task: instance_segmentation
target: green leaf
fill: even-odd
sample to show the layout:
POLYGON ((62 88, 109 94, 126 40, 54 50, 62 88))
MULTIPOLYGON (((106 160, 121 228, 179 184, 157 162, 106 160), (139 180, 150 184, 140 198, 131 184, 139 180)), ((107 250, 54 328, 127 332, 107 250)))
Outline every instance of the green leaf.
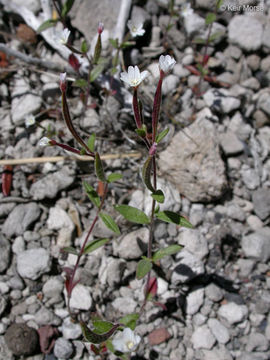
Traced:
POLYGON ((102 334, 98 334, 89 329, 83 321, 80 321, 80 325, 82 330, 82 333, 86 341, 91 342, 89 343, 99 344, 109 339, 117 329, 119 326, 119 324, 113 325, 111 329, 108 331, 102 334))
POLYGON ((123 42, 120 46, 121 49, 124 49, 131 46, 135 44, 135 42, 129 41, 125 41, 127 42, 123 42))
POLYGON ((142 211, 134 207, 126 205, 117 205, 114 207, 116 211, 117 211, 126 219, 132 222, 140 224, 149 224, 150 222, 150 220, 146 214, 142 211))
POLYGON ((54 26, 57 22, 57 20, 52 19, 48 19, 50 20, 47 20, 40 25, 36 31, 37 35, 38 34, 45 30, 54 26))
POLYGON ((160 132, 157 136, 156 141, 156 143, 162 142, 160 141, 168 134, 169 130, 169 128, 164 129, 161 133, 160 132))
POLYGON ((216 15, 213 13, 208 13, 205 20, 205 24, 208 25, 213 23, 216 19, 216 15))
POLYGON ((88 85, 87 81, 84 79, 79 79, 75 80, 72 84, 73 87, 79 87, 83 89, 83 90, 86 89, 86 88, 88 85))
POLYGON ((136 323, 139 318, 139 314, 133 313, 135 314, 129 314, 123 317, 119 320, 119 323, 124 325, 134 331, 136 326, 136 323))
POLYGON ((119 38, 115 39, 110 38, 109 41, 114 48, 117 49, 119 45, 118 39, 119 38))
POLYGON ((84 181, 83 184, 85 190, 90 200, 95 206, 99 208, 101 204, 100 198, 99 197, 97 193, 92 186, 88 184, 88 183, 84 181))
POLYGON ((167 211, 160 212, 156 214, 156 217, 161 220, 169 223, 173 223, 177 225, 189 228, 193 228, 192 224, 185 218, 174 212, 166 210, 167 211))
POLYGON ((159 213, 160 209, 160 207, 161 206, 157 205, 154 212, 155 212, 155 214, 159 213))
POLYGON ((89 149, 93 152, 94 152, 95 145, 96 135, 94 132, 93 135, 92 133, 90 137, 89 137, 87 145, 88 145, 89 149))
POLYGON ((122 174, 117 173, 113 173, 111 174, 107 177, 107 181, 110 183, 114 182, 120 179, 122 179, 123 175, 122 177, 122 174))
POLYGON ((85 54, 86 53, 87 53, 89 48, 87 43, 86 40, 83 40, 82 44, 81 45, 81 52, 85 54))
POLYGON ((96 65, 94 67, 91 72, 90 78, 90 82, 94 82, 97 78, 103 71, 105 67, 105 62, 103 61, 98 61, 100 62, 96 65))
POLYGON ((107 343, 105 343, 108 350, 113 353, 115 352, 114 345, 113 347, 112 342, 110 339, 105 342, 107 343))
POLYGON ((71 254, 78 255, 78 253, 76 249, 72 247, 65 247, 60 250, 63 252, 69 253, 71 254))
POLYGON ((93 331, 98 334, 106 333, 107 332, 112 329, 112 328, 114 325, 113 323, 106 321, 100 320, 96 320, 92 322, 94 327, 93 331))
POLYGON ((181 250, 183 248, 179 245, 177 245, 175 244, 159 250, 156 252, 154 254, 152 258, 153 261, 155 262, 163 258, 163 257, 175 254, 181 250))
POLYGON ((164 203, 165 197, 163 192, 161 191, 163 190, 158 189, 160 190, 157 190, 153 193, 151 195, 153 199, 160 203, 164 203))
POLYGON ((96 175, 99 180, 103 182, 106 182, 106 179, 105 174, 103 168, 102 162, 101 160, 98 152, 96 152, 95 155, 95 169, 96 175))
POLYGON ((221 36, 225 34, 221 31, 218 31, 214 33, 210 36, 209 41, 210 42, 212 42, 217 39, 221 36))
POLYGON ((200 38, 196 38, 192 40, 193 43, 200 44, 206 44, 206 39, 200 38))
POLYGON ((136 129, 135 132, 136 132, 138 136, 145 138, 146 134, 146 132, 144 128, 138 128, 140 129, 136 129))
POLYGON ((218 8, 216 9, 219 9, 223 3, 223 0, 218 0, 217 3, 216 7, 218 8))
POLYGON ((151 179, 152 161, 152 157, 150 156, 149 155, 145 162, 142 169, 142 177, 143 181, 146 186, 151 192, 155 192, 155 190, 153 186, 152 187, 151 179))
POLYGON ((206 68, 204 68, 202 64, 198 63, 197 66, 197 68, 201 74, 203 76, 207 75, 208 71, 206 68))
POLYGON ((114 232, 119 235, 120 234, 120 230, 118 226, 111 216, 105 213, 101 212, 99 215, 103 222, 106 226, 106 227, 114 232))
POLYGON ((152 263, 150 259, 141 259, 137 265, 136 274, 137 279, 142 279, 152 268, 152 263))
POLYGON ((65 17, 68 14, 71 9, 73 5, 75 0, 67 0, 63 6, 61 15, 63 16, 61 17, 65 17))
POLYGON ((98 239, 94 240, 87 245, 86 246, 84 250, 83 254, 88 254, 92 252, 109 242, 110 240, 106 238, 102 238, 104 239, 98 239))

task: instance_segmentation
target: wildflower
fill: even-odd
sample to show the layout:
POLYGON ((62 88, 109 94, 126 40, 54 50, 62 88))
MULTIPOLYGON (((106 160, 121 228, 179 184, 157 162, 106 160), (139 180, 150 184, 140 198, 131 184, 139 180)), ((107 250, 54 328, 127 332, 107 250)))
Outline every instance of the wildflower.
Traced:
POLYGON ((143 28, 143 23, 138 21, 136 21, 128 20, 127 25, 131 34, 132 37, 141 36, 143 36, 145 32, 145 30, 143 28))
POLYGON ((129 66, 128 68, 128 72, 122 72, 120 75, 120 79, 125 82, 130 86, 135 88, 139 86, 139 85, 149 74, 149 72, 147 71, 143 71, 141 74, 139 69, 137 66, 133 67, 134 66, 129 66))
POLYGON ((25 124, 26 128, 27 128, 35 124, 35 118, 33 114, 29 114, 31 115, 26 116, 25 120, 25 124))
POLYGON ((129 328, 125 328, 123 332, 117 334, 112 341, 115 350, 119 351, 123 353, 128 353, 134 351, 138 346, 141 340, 141 337, 137 335, 129 328))
POLYGON ((60 44, 65 45, 68 43, 68 39, 71 32, 66 28, 65 28, 58 37, 57 40, 60 44))
POLYGON ((189 3, 187 3, 183 5, 181 9, 181 14, 183 17, 187 17, 193 14, 194 10, 191 8, 191 4, 189 3))
POLYGON ((157 144, 158 143, 154 142, 149 150, 149 155, 152 156, 156 154, 157 144))
POLYGON ((50 145, 51 141, 48 137, 44 137, 42 138, 41 138, 39 142, 39 146, 45 147, 46 146, 50 145))
POLYGON ((60 73, 60 88, 62 92, 65 92, 66 90, 66 73, 60 73))
POLYGON ((164 56, 165 55, 161 55, 159 59, 159 64, 160 70, 161 70, 165 73, 167 73, 172 70, 176 62, 174 58, 168 55, 164 56))
POLYGON ((99 22, 98 27, 98 33, 99 35, 103 32, 104 28, 104 24, 101 22, 99 22))

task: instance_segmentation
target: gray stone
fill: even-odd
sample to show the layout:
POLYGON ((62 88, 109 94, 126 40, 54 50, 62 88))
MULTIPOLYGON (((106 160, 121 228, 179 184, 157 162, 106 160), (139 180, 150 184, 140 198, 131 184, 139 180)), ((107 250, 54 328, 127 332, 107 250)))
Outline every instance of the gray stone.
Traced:
POLYGON ((65 338, 61 337, 62 338, 58 338, 55 342, 54 349, 54 355, 59 359, 69 359, 71 356, 73 352, 73 347, 71 343, 67 340, 65 338))
POLYGON ((263 29, 261 22, 254 17, 250 16, 242 15, 237 15, 232 17, 228 27, 228 31, 229 41, 234 44, 236 44, 241 48, 248 51, 257 50, 261 47, 262 43, 263 29))
POLYGON ((222 344, 226 344, 230 339, 229 331, 228 330, 219 320, 215 319, 209 319, 207 324, 208 324, 209 327, 217 341, 222 344))
POLYGON ((212 349, 216 341, 213 335, 209 329, 207 325, 203 325, 199 327, 193 332, 191 339, 192 344, 195 349, 202 349, 200 348, 208 349, 212 349))
POLYGON ((260 178, 257 171, 256 170, 249 167, 248 165, 244 164, 243 165, 240 172, 244 183, 249 190, 255 190, 260 184, 260 178))
POLYGON ((39 218, 40 214, 40 210, 39 206, 35 203, 29 203, 27 204, 21 204, 15 207, 9 215, 4 224, 2 229, 3 233, 10 237, 17 235, 22 235, 33 223, 35 221, 39 218))
POLYGON ((184 26, 188 36, 191 36, 199 32, 205 25, 205 21, 202 17, 195 13, 191 14, 191 15, 184 18, 184 26))
MULTIPOLYGON (((40 0, 26 0, 23 2, 23 6, 29 10, 35 13, 37 13, 40 9, 40 0)), ((16 5, 21 6, 22 4, 21 0, 14 0, 14 2, 12 2, 16 5)))
POLYGON ((99 117, 97 113, 94 109, 90 108, 89 107, 83 116, 80 122, 80 126, 86 131, 90 131, 94 132, 98 130, 100 126, 100 121, 99 117))
POLYGON ((209 89, 203 96, 203 98, 208 107, 209 107, 213 110, 214 110, 223 114, 227 114, 234 110, 238 109, 240 107, 241 103, 239 99, 231 95, 229 91, 225 89, 219 89, 221 90, 213 89, 209 89))
POLYGON ((8 329, 5 335, 5 340, 9 348, 14 355, 20 356, 24 356, 33 354, 37 349, 39 339, 37 331, 33 328, 21 323, 22 324, 13 323, 8 329))
POLYGON ((112 303, 112 305, 114 309, 122 314, 129 314, 134 313, 137 305, 137 302, 136 302, 131 298, 127 296, 128 297, 120 297, 115 299, 112 303))
POLYGON ((204 300, 204 288, 199 288, 195 290, 191 292, 190 292, 186 298, 186 313, 189 315, 193 315, 197 313, 202 305, 204 300))
POLYGON ((2 296, 1 295, 0 302, 0 314, 1 316, 4 312, 6 308, 7 304, 7 303, 6 299, 2 296))
POLYGON ((178 63, 176 63, 173 69, 173 74, 174 74, 180 78, 185 77, 186 77, 190 74, 189 70, 186 69, 182 64, 178 63))
POLYGON ((270 214, 270 189, 268 188, 260 188, 253 192, 252 197, 252 201, 254 206, 254 210, 256 214, 261 220, 265 220, 270 214))
POLYGON ((91 308, 92 304, 92 299, 89 288, 81 284, 77 284, 74 288, 71 295, 70 304, 71 308, 82 310, 88 310, 91 308))
POLYGON ((257 103, 257 107, 262 110, 268 115, 270 115, 270 103, 269 92, 265 92, 260 95, 260 96, 257 103))
POLYGON ((56 297, 60 296, 62 292, 63 288, 63 281, 61 281, 59 277, 54 277, 50 278, 45 282, 43 286, 42 291, 45 297, 49 298, 56 297))
POLYGON ((227 209, 227 215, 231 218, 238 221, 243 222, 246 220, 246 215, 244 211, 241 207, 234 203, 230 203, 227 209))
POLYGON ((254 269, 255 263, 253 260, 247 259, 238 259, 237 262, 238 267, 239 265, 240 275, 241 276, 246 277, 250 275, 253 269, 254 269))
POLYGON ((4 272, 8 267, 10 260, 10 244, 8 240, 0 233, 0 273, 4 272))
POLYGON ((126 263, 125 261, 121 259, 117 259, 111 257, 107 258, 106 257, 106 262, 105 266, 101 266, 104 264, 101 265, 100 270, 100 274, 99 278, 101 282, 101 277, 104 276, 105 278, 105 282, 112 288, 114 287, 121 282, 123 273, 126 267, 126 263))
POLYGON ((47 222, 48 228, 52 230, 58 230, 59 232, 57 238, 57 245, 61 247, 67 247, 71 245, 71 241, 74 229, 75 229, 75 225, 65 210, 64 210, 58 206, 50 208, 49 212, 49 216, 47 222))
POLYGON ((227 156, 234 155, 243 152, 244 148, 243 144, 232 131, 227 131, 226 133, 222 133, 220 136, 220 141, 222 148, 224 152, 227 156))
POLYGON ((208 246, 207 241, 204 236, 203 236, 199 230, 183 228, 181 228, 177 240, 179 244, 185 246, 185 250, 189 251, 192 254, 197 258, 201 260, 208 254, 208 246))
MULTIPOLYGON (((218 348, 217 349, 216 347, 211 350, 202 350, 203 356, 202 360, 233 360, 233 358, 231 355, 229 350, 224 347, 218 348)), ((245 360, 247 360, 246 358, 245 360)))
POLYGON ((263 46, 267 46, 265 47, 270 48, 270 24, 268 23, 267 22, 264 28, 263 34, 262 41, 263 46))
POLYGON ((192 204, 190 211, 189 220, 190 222, 195 228, 203 222, 204 217, 205 213, 204 206, 203 204, 192 204))
POLYGON ((49 271, 51 267, 51 263, 49 254, 46 250, 41 248, 33 249, 24 251, 18 255, 17 260, 17 268, 19 275, 23 278, 27 278, 33 280, 37 279, 43 274, 49 271))
POLYGON ((74 6, 71 12, 73 17, 72 21, 72 25, 84 34, 84 36, 90 43, 97 32, 97 28, 100 21, 104 23, 105 29, 110 31, 110 37, 113 37, 113 30, 116 24, 117 19, 121 3, 121 0, 107 0, 101 1, 97 0, 85 1, 81 0, 76 2, 76 6, 74 6))
POLYGON ((180 80, 176 75, 170 74, 167 76, 166 76, 163 82, 162 89, 162 93, 165 95, 167 95, 173 91, 176 90, 180 80))
POLYGON ((217 302, 221 301, 223 297, 223 293, 221 289, 217 286, 215 284, 211 283, 205 289, 205 295, 212 301, 217 302))
POLYGON ((35 314, 34 319, 36 323, 40 326, 49 325, 59 325, 59 318, 55 316, 53 311, 49 309, 44 306, 42 306, 35 314))
POLYGON ((148 238, 149 234, 149 230, 146 228, 141 228, 131 232, 126 235, 122 238, 117 239, 113 241, 113 253, 114 255, 124 259, 137 259, 144 254, 147 248, 148 238))
POLYGON ((12 249, 13 253, 17 255, 23 251, 25 250, 25 242, 23 236, 18 236, 14 241, 13 246, 12 244, 12 249))
POLYGON ((248 352, 257 351, 264 351, 269 350, 269 345, 268 341, 264 335, 260 333, 251 333, 248 338, 246 349, 248 352))
POLYGON ((218 312, 218 316, 222 318, 227 321, 230 325, 242 322, 247 316, 248 314, 248 310, 247 306, 243 305, 239 305, 235 303, 231 302, 228 303, 223 305, 219 308, 218 312))
POLYGON ((9 349, 5 341, 4 336, 0 336, 0 360, 14 360, 14 357, 12 353, 9 349))
POLYGON ((249 215, 251 216, 248 216, 247 220, 247 224, 249 225, 252 230, 256 231, 258 229, 263 227, 264 226, 263 222, 259 219, 260 218, 254 215, 249 215))
POLYGON ((164 176, 174 183, 182 195, 194 202, 210 201, 221 196, 226 186, 225 171, 224 164, 219 154, 216 142, 217 134, 214 126, 206 117, 210 114, 208 110, 200 112, 194 123, 185 129, 185 133, 179 132, 173 137, 171 142, 167 149, 160 153, 159 167, 164 176))
POLYGON ((70 318, 66 318, 63 323, 61 329, 63 335, 65 339, 77 339, 82 334, 80 325, 75 323, 70 320, 70 318))
POLYGON ((203 262, 193 255, 188 251, 184 249, 185 250, 183 250, 177 254, 177 262, 172 274, 171 281, 174 285, 175 284, 183 283, 192 279, 198 275, 203 274, 205 270, 203 262))
POLYGON ((45 198, 54 198, 60 190, 66 189, 68 187, 73 183, 75 178, 73 174, 67 166, 64 166, 62 169, 52 174, 48 174, 43 178, 37 181, 31 186, 30 191, 31 196, 36 200, 41 200, 45 198))
POLYGON ((243 251, 246 257, 255 259, 262 262, 267 262, 270 258, 270 227, 265 227, 261 229, 259 229, 255 232, 245 236, 242 239, 242 243, 241 243, 243 251))

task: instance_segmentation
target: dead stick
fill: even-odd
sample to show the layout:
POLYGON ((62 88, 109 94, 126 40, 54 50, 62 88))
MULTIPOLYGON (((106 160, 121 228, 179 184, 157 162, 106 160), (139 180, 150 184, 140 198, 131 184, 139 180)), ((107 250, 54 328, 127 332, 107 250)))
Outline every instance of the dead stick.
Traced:
MULTIPOLYGON (((18 165, 34 163, 56 162, 67 160, 91 161, 95 160, 92 157, 80 155, 76 155, 76 157, 71 156, 69 157, 60 156, 50 157, 38 157, 34 158, 12 159, 6 159, 0 160, 0 165, 18 165)), ((101 159, 103 160, 107 160, 125 158, 139 158, 143 155, 142 154, 138 152, 130 152, 132 153, 114 154, 109 154, 101 155, 101 159)))

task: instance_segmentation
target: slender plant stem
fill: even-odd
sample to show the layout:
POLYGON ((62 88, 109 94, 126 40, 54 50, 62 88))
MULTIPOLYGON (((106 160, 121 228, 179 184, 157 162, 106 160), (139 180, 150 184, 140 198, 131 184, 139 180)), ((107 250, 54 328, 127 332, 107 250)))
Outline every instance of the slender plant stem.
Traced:
MULTIPOLYGON (((75 277, 75 275, 79 265, 80 260, 83 255, 85 247, 93 230, 96 223, 98 219, 100 212, 101 211, 104 204, 104 202, 106 198, 108 190, 108 183, 106 183, 100 205, 97 211, 94 219, 90 227, 86 237, 81 248, 79 255, 78 255, 76 263, 73 269, 70 282, 72 287, 72 285, 75 277)), ((71 317, 72 319, 73 317, 70 308, 70 302, 72 290, 70 294, 68 294, 68 310, 71 317)))

